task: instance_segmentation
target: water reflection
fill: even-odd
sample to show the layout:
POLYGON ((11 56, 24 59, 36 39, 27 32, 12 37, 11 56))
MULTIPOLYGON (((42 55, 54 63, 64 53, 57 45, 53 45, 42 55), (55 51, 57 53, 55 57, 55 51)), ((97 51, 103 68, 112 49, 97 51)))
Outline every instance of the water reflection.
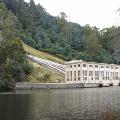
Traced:
POLYGON ((102 116, 107 113, 106 112, 108 109, 113 113, 119 118, 120 116, 119 114, 120 110, 120 88, 118 87, 112 87, 110 88, 99 88, 79 89, 57 89, 49 90, 29 91, 16 91, 16 94, 1 94, 0 97, 0 120, 84 120, 95 119, 99 120, 102 114, 102 116))

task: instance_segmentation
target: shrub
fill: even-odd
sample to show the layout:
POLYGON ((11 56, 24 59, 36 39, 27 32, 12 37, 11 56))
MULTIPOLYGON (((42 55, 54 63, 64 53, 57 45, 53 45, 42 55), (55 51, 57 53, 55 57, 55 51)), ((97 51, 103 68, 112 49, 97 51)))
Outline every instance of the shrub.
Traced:
POLYGON ((15 85, 14 83, 16 82, 13 80, 11 75, 7 74, 8 75, 5 75, 3 79, 0 80, 0 91, 6 91, 14 89, 15 85))
POLYGON ((23 67, 23 69, 26 75, 31 74, 33 70, 33 66, 30 64, 24 64, 23 67))

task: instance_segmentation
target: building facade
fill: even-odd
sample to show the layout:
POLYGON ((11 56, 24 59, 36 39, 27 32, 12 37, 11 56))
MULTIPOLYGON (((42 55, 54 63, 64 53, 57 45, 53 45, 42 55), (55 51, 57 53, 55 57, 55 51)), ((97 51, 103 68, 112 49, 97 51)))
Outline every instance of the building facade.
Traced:
POLYGON ((68 83, 94 83, 106 85, 111 85, 109 84, 115 85, 119 85, 120 73, 120 66, 115 64, 98 63, 92 62, 88 62, 80 60, 74 60, 76 61, 71 61, 66 63, 65 68, 65 82, 68 83))

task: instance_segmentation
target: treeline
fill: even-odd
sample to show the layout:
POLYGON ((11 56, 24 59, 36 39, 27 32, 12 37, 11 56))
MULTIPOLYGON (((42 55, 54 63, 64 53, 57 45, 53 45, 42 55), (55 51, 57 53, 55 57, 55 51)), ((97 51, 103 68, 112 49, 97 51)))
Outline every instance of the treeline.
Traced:
POLYGON ((78 59, 82 59, 88 61, 104 62, 109 63, 115 63, 119 64, 120 62, 120 54, 119 56, 120 50, 120 27, 113 27, 100 30, 96 27, 91 27, 88 25, 82 26, 78 24, 66 21, 66 17, 67 17, 65 13, 61 12, 59 16, 55 17, 51 16, 40 4, 36 5, 35 4, 33 0, 32 0, 28 3, 27 3, 23 0, 4 0, 5 5, 7 6, 8 10, 11 10, 17 18, 18 19, 17 24, 18 34, 21 39, 26 43, 31 46, 39 50, 45 51, 55 55, 63 59, 67 60, 78 59))
POLYGON ((14 88, 16 82, 24 81, 26 79, 26 75, 27 75, 31 72, 32 68, 27 62, 26 56, 26 52, 24 50, 22 42, 19 37, 17 27, 17 17, 10 11, 8 11, 4 4, 1 1, 0 3, 0 91, 3 90, 9 90, 14 88))

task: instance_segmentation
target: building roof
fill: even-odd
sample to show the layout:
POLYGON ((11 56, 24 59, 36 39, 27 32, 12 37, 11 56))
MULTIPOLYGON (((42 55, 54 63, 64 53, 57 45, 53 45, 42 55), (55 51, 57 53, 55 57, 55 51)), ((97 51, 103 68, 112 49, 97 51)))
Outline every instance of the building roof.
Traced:
POLYGON ((120 66, 118 64, 114 64, 102 63, 93 62, 89 62, 81 60, 71 60, 73 61, 66 62, 66 64, 70 64, 81 63, 82 61, 82 63, 95 64, 103 65, 107 65, 120 66))
POLYGON ((71 64, 83 62, 82 60, 73 60, 71 61, 65 63, 67 64, 71 64))

